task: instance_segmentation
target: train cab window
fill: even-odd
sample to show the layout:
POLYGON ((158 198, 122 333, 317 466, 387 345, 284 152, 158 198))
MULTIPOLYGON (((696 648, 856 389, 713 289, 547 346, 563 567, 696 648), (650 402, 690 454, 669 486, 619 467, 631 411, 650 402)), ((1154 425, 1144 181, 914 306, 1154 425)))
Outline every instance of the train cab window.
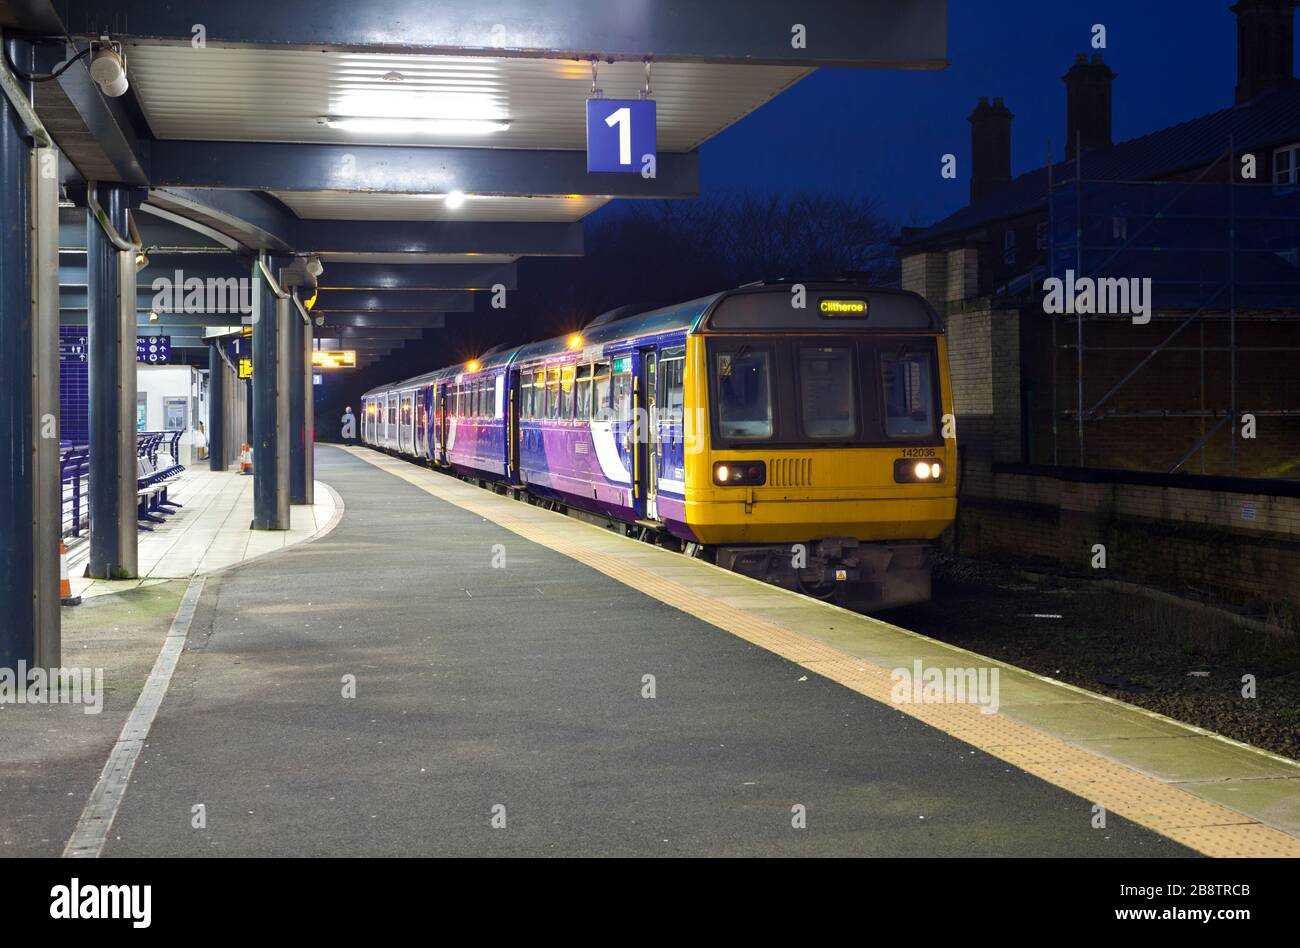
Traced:
POLYGON ((546 406, 547 410, 546 417, 550 419, 558 419, 560 411, 559 368, 551 368, 546 370, 546 406))
POLYGON ((561 398, 560 418, 566 420, 571 420, 574 414, 575 390, 575 366, 571 365, 562 367, 560 384, 561 398))
POLYGON ((720 430, 724 438, 739 440, 760 440, 770 438, 773 433, 773 408, 771 384, 771 358, 768 352, 754 350, 745 344, 733 352, 720 352, 715 355, 720 430))
POLYGON ((659 367, 659 382, 661 390, 657 408, 661 422, 668 423, 680 423, 683 417, 684 405, 684 358, 668 358, 662 360, 659 367))
POLYGON ((811 438, 824 439, 853 438, 857 431, 855 404, 857 395, 853 372, 853 349, 846 346, 823 347, 805 346, 798 349, 799 390, 801 418, 804 434, 811 438))
POLYGON ((596 419, 607 418, 609 409, 611 385, 610 366, 609 362, 596 362, 593 368, 593 402, 591 416, 596 419))
POLYGON ((932 370, 933 354, 929 350, 909 351, 904 348, 892 353, 882 352, 880 357, 881 375, 885 406, 885 430, 889 437, 921 437, 933 434, 935 427, 934 387, 932 370))
POLYGON ((592 404, 592 367, 589 363, 577 366, 576 379, 576 396, 574 418, 585 420, 590 417, 592 404))
POLYGON ((633 410, 632 376, 630 368, 630 358, 625 357, 619 360, 629 366, 627 370, 618 372, 613 376, 612 393, 612 405, 614 418, 619 421, 627 421, 632 418, 633 410))

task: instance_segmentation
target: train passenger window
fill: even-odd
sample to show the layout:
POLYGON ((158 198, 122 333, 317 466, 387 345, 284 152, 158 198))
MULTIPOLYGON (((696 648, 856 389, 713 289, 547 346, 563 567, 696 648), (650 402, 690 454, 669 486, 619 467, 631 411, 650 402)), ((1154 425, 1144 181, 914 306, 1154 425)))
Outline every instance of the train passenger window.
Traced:
POLYGON ((524 380, 523 387, 523 407, 527 412, 527 417, 534 419, 541 416, 541 411, 544 401, 544 379, 541 372, 527 374, 524 380))
POLYGON ((857 391, 854 381, 852 349, 848 346, 814 347, 799 347, 798 358, 801 416, 804 433, 811 438, 850 438, 856 435, 856 410, 857 391))
POLYGON ((684 410, 684 359, 680 358, 662 360, 659 367, 659 375, 661 391, 657 408, 661 422, 677 424, 682 421, 684 410))
POLYGON ((547 419, 558 419, 560 410, 559 373, 559 368, 551 368, 546 370, 547 380, 547 419))
POLYGON ((734 352, 715 354, 720 429, 723 437, 738 440, 757 440, 769 438, 773 435, 773 406, 772 402, 770 356, 768 352, 751 350, 748 346, 742 346, 734 352))
POLYGON ((585 420, 591 416, 591 385, 592 367, 589 363, 577 366, 576 383, 576 396, 574 418, 585 420))
MULTIPOLYGON (((629 367, 629 371, 619 372, 613 376, 612 396, 614 418, 618 421, 628 421, 632 418, 633 410, 632 383, 632 375, 629 367)), ((630 365, 630 359, 626 358, 622 360, 630 365)))
POLYGON ((933 395, 934 391, 932 369, 933 357, 931 351, 909 351, 904 347, 895 352, 881 354, 880 362, 885 404, 885 422, 886 434, 891 437, 913 437, 931 435, 934 431, 935 425, 933 395))
POLYGON ((485 411, 485 418, 496 418, 496 377, 486 381, 485 400, 486 398, 485 411))
POLYGON ((593 368, 594 375, 593 380, 592 417, 596 419, 607 418, 610 404, 610 364, 606 362, 596 362, 593 368))
POLYGON ((570 365, 561 368, 561 402, 560 417, 565 420, 572 419, 574 413, 575 387, 575 366, 570 365))

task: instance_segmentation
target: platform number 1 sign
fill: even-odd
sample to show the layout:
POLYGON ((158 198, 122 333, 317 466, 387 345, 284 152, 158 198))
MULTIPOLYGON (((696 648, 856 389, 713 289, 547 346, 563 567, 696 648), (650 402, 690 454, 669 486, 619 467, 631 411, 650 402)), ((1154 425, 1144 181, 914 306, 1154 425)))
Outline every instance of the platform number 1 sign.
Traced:
POLYGON ((646 165, 653 168, 656 158, 656 104, 654 99, 639 99, 623 100, 595 97, 587 99, 587 172, 606 173, 641 173, 646 165))

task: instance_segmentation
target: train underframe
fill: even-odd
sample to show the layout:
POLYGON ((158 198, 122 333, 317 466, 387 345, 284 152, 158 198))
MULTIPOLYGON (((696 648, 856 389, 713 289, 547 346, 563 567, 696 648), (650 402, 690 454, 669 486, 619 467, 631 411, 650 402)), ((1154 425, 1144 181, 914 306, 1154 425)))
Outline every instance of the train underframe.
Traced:
MULTIPOLYGON (((935 546, 931 541, 866 541, 851 537, 827 537, 796 544, 707 545, 682 540, 661 527, 653 527, 645 522, 632 523, 574 505, 571 498, 545 495, 525 485, 421 458, 427 466, 521 501, 545 504, 553 509, 595 523, 622 528, 626 533, 712 562, 721 567, 773 585, 863 611, 881 611, 927 601, 931 598, 931 577, 935 546)), ((410 461, 409 456, 381 447, 385 452, 410 461)))
POLYGON ((931 595, 931 574, 934 546, 924 541, 882 542, 862 541, 852 537, 831 537, 795 544, 720 546, 712 548, 714 560, 719 566, 765 582, 812 596, 871 611, 889 609, 929 600, 931 595))

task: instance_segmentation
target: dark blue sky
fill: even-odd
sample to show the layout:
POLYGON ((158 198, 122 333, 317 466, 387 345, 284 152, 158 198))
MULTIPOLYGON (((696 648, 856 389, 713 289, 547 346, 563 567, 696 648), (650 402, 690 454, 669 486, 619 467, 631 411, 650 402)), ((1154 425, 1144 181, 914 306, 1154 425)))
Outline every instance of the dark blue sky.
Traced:
POLYGON ((1232 105, 1236 73, 1235 24, 1229 0, 986 0, 951 0, 949 7, 949 68, 938 72, 879 70, 819 70, 701 148, 701 192, 730 186, 783 191, 804 188, 879 197, 887 213, 905 224, 931 223, 967 203, 970 135, 968 117, 980 95, 1002 96, 1016 117, 1012 127, 1014 175, 1044 164, 1049 137, 1059 160, 1065 125, 1065 87, 1061 79, 1079 52, 1091 53, 1092 24, 1107 26, 1107 49, 1099 51, 1118 76, 1114 85, 1114 139, 1121 141, 1232 105), (941 155, 950 152, 958 157, 958 179, 945 181, 939 175, 941 155))

